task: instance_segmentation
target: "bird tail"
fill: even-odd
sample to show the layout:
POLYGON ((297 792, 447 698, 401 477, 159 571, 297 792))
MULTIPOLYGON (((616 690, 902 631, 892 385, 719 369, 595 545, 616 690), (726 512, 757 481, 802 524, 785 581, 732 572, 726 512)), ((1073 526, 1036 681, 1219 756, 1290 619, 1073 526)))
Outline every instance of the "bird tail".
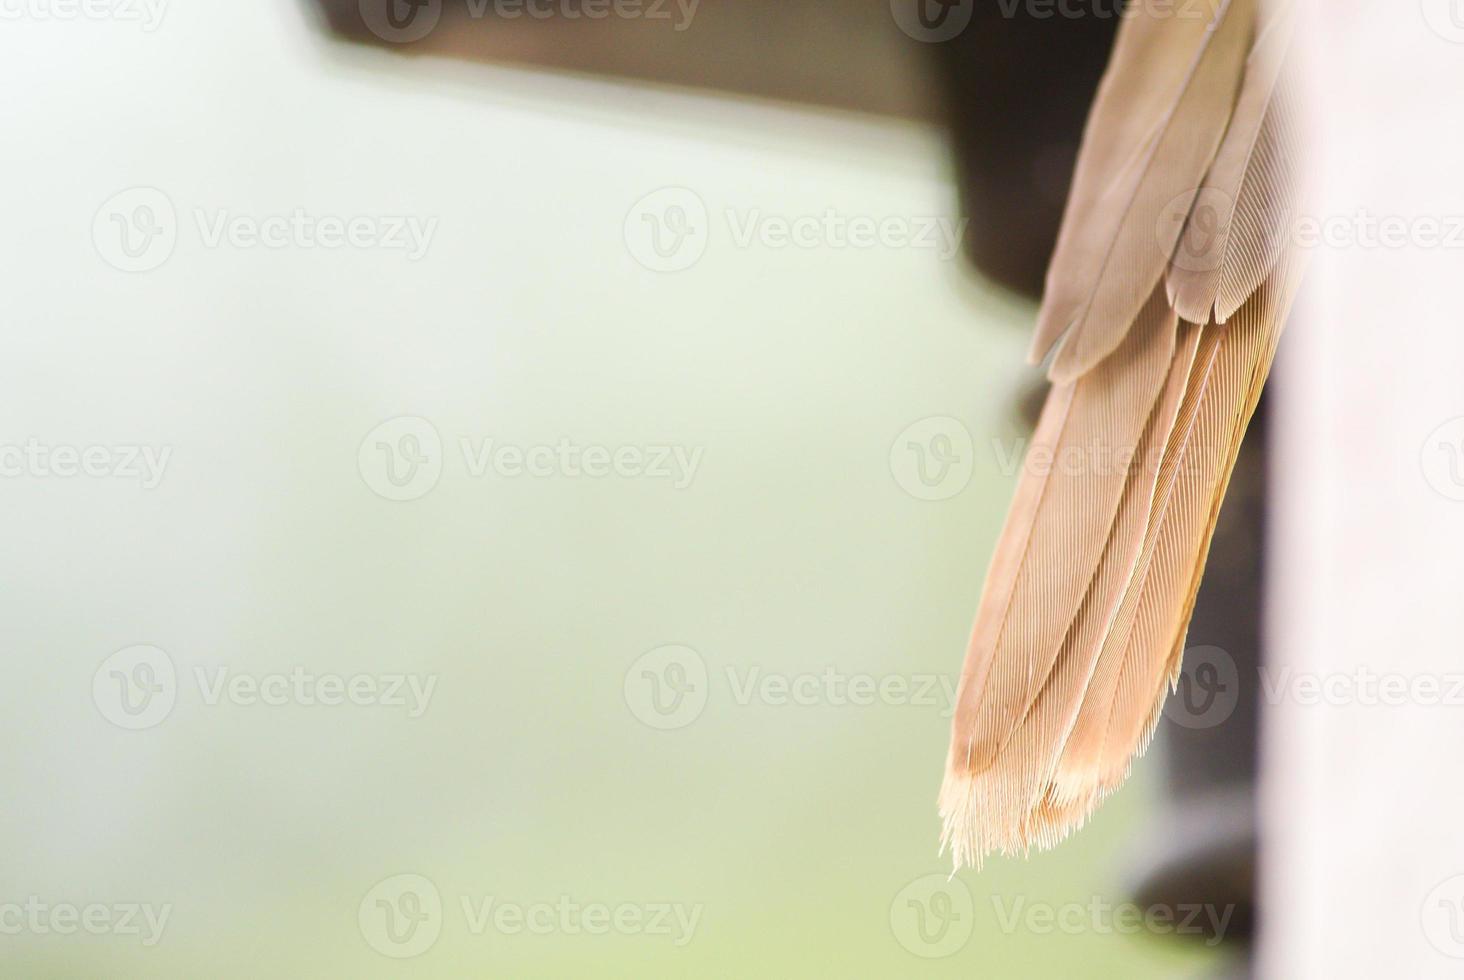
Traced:
POLYGON ((1261 5, 1261 0, 1214 0, 1203 18, 1181 18, 1166 0, 1135 0, 1123 25, 1089 119, 1039 318, 1032 356, 1043 359, 1057 345, 1049 372, 1052 383, 988 574, 960 682, 940 811, 955 863, 979 866, 985 855, 1051 846, 1080 826, 1100 801, 1120 785, 1152 735, 1166 691, 1177 681, 1185 635, 1222 498, 1299 281, 1302 263, 1284 234, 1297 197, 1296 109, 1287 57, 1298 15, 1294 2, 1261 5))

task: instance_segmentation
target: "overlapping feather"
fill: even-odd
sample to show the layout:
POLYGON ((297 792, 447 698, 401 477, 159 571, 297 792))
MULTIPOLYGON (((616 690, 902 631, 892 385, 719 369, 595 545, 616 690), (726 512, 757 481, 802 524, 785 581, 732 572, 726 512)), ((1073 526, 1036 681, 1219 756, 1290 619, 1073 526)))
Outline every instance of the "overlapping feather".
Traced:
POLYGON ((944 835, 957 864, 979 865, 985 855, 1050 845, 1081 825, 1096 804, 1119 785, 1154 731, 1166 689, 1174 683, 1211 534, 1244 431, 1260 393, 1299 274, 1282 232, 1296 193, 1294 150, 1288 138, 1294 110, 1283 64, 1296 21, 1289 3, 1259 9, 1257 0, 1217 0, 1212 16, 1195 25, 1161 0, 1135 0, 1090 117, 1033 347, 1039 356, 1062 341, 1049 374, 1054 382, 987 579, 961 680, 941 801, 944 835))

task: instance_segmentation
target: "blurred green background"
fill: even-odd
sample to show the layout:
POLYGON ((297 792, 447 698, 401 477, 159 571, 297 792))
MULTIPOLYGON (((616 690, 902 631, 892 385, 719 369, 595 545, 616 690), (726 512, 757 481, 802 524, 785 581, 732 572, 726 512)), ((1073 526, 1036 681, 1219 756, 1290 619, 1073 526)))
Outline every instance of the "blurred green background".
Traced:
POLYGON ((723 215, 956 216, 945 149, 933 128, 490 68, 416 62, 328 42, 296 4, 200 1, 169 8, 155 31, 117 20, 20 20, 0 31, 11 178, 0 185, 9 320, 0 372, 0 443, 169 448, 162 482, 24 474, 2 480, 4 646, 0 902, 171 906, 162 939, 25 931, 0 936, 7 977, 1180 976, 1197 964, 1187 947, 1093 929, 1002 927, 1001 909, 1124 899, 1119 873, 1143 814, 1146 770, 1081 835, 1052 854, 994 864, 945 887, 935 808, 949 722, 946 702, 851 704, 824 693, 801 705, 737 693, 749 677, 859 676, 873 683, 953 681, 1008 492, 1029 309, 979 285, 961 263, 929 248, 737 245, 723 215), (437 218, 435 235, 420 261, 388 249, 209 246, 203 228, 221 214, 258 218, 293 213, 437 218), (701 455, 693 479, 471 474, 459 440, 530 446, 678 447, 701 455), (209 702, 197 678, 222 668, 254 678, 291 673, 437 678, 421 717, 393 705, 209 702), (547 934, 474 927, 462 903, 557 904, 700 908, 688 942, 641 927, 588 936, 558 917, 547 934), (705 255, 678 273, 646 269, 628 238, 635 202, 663 187, 688 188, 709 210, 705 255), (106 201, 130 187, 160 190, 176 212, 176 247, 155 269, 121 272, 92 228, 106 201), (112 653, 141 643, 164 651, 176 671, 173 710, 142 731, 119 727, 92 681, 112 653), (414 500, 388 501, 360 450, 369 433, 402 416, 425 419, 440 438, 440 480, 414 500), (955 419, 971 435, 969 483, 920 500, 902 485, 903 433, 926 418, 955 419), (701 711, 668 731, 646 724, 645 655, 670 644, 695 650, 701 711), (372 918, 399 875, 421 876, 441 900, 432 943, 406 959, 372 918), (920 935, 911 915, 944 928, 920 935))

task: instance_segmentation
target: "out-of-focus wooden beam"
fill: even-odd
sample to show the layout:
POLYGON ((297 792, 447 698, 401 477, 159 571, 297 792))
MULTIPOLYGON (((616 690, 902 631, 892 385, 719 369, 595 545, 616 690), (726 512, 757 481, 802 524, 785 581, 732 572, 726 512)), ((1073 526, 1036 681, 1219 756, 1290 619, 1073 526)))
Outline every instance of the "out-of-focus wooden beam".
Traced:
POLYGON ((364 40, 390 44, 405 51, 595 74, 890 115, 932 117, 938 114, 935 82, 929 75, 924 48, 902 33, 892 17, 888 0, 698 0, 617 0, 632 16, 615 14, 615 0, 446 0, 428 1, 414 14, 403 0, 339 0, 321 0, 335 30, 364 40), (412 26, 400 31, 384 18, 390 5, 397 4, 396 22, 412 26), (437 25, 419 39, 409 39, 434 15, 437 25))

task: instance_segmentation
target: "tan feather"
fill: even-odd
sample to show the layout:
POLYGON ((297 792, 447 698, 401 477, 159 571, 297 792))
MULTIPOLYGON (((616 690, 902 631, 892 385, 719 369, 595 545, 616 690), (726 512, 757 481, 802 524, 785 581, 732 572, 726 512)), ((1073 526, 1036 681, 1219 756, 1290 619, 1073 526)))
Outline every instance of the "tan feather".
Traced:
POLYGON ((1300 191, 1302 153, 1295 140, 1299 110, 1295 85, 1284 68, 1262 126, 1247 175, 1240 188, 1215 304, 1216 321, 1227 322, 1273 270, 1292 242, 1287 238, 1293 228, 1300 191))
POLYGON ((1059 394, 1064 413, 1060 426, 1040 435, 1044 448, 1028 454, 1023 481, 1002 539, 1022 539, 1021 552, 1002 553, 1003 567, 1011 576, 1010 583, 994 581, 984 598, 968 652, 956 724, 968 731, 963 762, 974 773, 988 767, 1043 683, 1105 549, 1124 486, 1125 473, 1113 465, 1100 472, 1088 462, 1135 447, 1165 382, 1173 356, 1177 322, 1160 288, 1120 347, 1120 353, 1074 385, 1071 394, 1059 394), (1054 577, 1050 570, 1060 564, 1067 573, 1054 577))
MULTIPOLYGON (((1252 35, 1256 0, 1223 0, 1184 69, 1176 74, 1172 50, 1189 52, 1193 21, 1176 16, 1173 7, 1145 8, 1123 24, 1111 73, 1125 84, 1104 85, 1085 137, 1070 201, 1051 265, 1032 355, 1039 360, 1059 336, 1065 337, 1050 371, 1053 381, 1065 384, 1091 369, 1113 351, 1164 272, 1183 226, 1159 221, 1162 214, 1176 207, 1185 214, 1221 142, 1235 101, 1252 35), (1134 123, 1112 128, 1103 121, 1121 110, 1137 85, 1141 91, 1163 93, 1170 100, 1156 118, 1136 117, 1147 128, 1135 134, 1134 123), (1148 46, 1131 53, 1125 41, 1132 36, 1145 40, 1148 46)), ((1146 109, 1165 100, 1150 95, 1139 99, 1146 109)))
POLYGON ((1175 449, 1173 486, 1163 503, 1156 496, 1152 550, 1148 541, 1131 589, 1133 613, 1123 636, 1117 629, 1105 650, 1047 796, 1058 809, 1075 805, 1086 811, 1122 784, 1135 757, 1144 751, 1155 729, 1166 693, 1172 686, 1180 666, 1185 636, 1214 529, 1245 430, 1253 413, 1299 279, 1299 265, 1293 265, 1262 286, 1229 324, 1210 327, 1214 354, 1203 351, 1196 363, 1209 362, 1199 386, 1190 435, 1175 449))
POLYGON ((978 771, 964 759, 953 767, 967 778, 950 780, 941 805, 946 821, 945 837, 957 851, 958 860, 975 860, 987 850, 1013 851, 1026 848, 1026 815, 1038 801, 1076 713, 1110 621, 1125 590, 1143 540, 1157 473, 1157 462, 1175 418, 1199 335, 1199 327, 1180 323, 1179 341, 1163 388, 1131 456, 1114 462, 1125 470, 1125 483, 1114 524, 1098 568, 1057 655, 1052 675, 1028 708, 1017 728, 1000 750, 1015 763, 978 771))
POLYGON ((1207 18, 1164 19, 1156 3, 1144 1, 1130 5, 1088 118, 1055 251, 1048 268, 1045 294, 1031 348, 1032 363, 1043 360, 1090 301, 1124 212, 1152 158, 1158 135, 1172 119, 1176 105, 1210 36, 1210 23, 1219 6, 1207 18))
POLYGON ((1284 67, 1285 9, 1257 30, 1255 0, 1231 0, 1203 38, 1179 21, 1157 26, 1151 2, 1123 29, 1090 122, 1039 325, 1040 351, 1071 325, 1050 373, 1055 380, 990 571, 963 670, 941 798, 944 837, 958 864, 979 864, 986 853, 1051 845, 1076 828, 1123 779, 1154 731, 1165 693, 1180 669, 1184 639, 1221 501, 1299 279, 1300 265, 1280 230, 1297 194, 1295 149, 1289 138, 1295 111, 1284 67), (1197 230, 1193 190, 1170 195, 1180 172, 1192 188, 1205 172, 1237 190, 1217 275, 1189 277, 1169 265, 1174 245, 1161 231, 1197 230), (1101 445, 1139 448, 1139 463, 1118 472, 1091 465, 1067 472, 1042 466, 1068 450, 1101 445), (1178 198, 1182 219, 1160 226, 1152 219, 1160 204, 1178 198), (1179 320, 1174 301, 1205 319, 1179 320), (1126 146, 1115 138, 1124 132, 1145 137, 1126 146), (1131 120, 1120 111, 1125 99, 1137 109, 1131 120), (1245 63, 1244 83, 1231 67, 1245 63))
POLYGON ((1185 222, 1167 273, 1169 296, 1180 316, 1202 324, 1212 318, 1224 273, 1229 278, 1228 298, 1241 294, 1230 313, 1254 291, 1274 264, 1281 247, 1279 231, 1287 224, 1266 207, 1269 202, 1288 199, 1290 155, 1278 152, 1276 135, 1284 130, 1271 108, 1298 18, 1294 2, 1282 3, 1258 38, 1247 61, 1245 79, 1225 137, 1185 222))

